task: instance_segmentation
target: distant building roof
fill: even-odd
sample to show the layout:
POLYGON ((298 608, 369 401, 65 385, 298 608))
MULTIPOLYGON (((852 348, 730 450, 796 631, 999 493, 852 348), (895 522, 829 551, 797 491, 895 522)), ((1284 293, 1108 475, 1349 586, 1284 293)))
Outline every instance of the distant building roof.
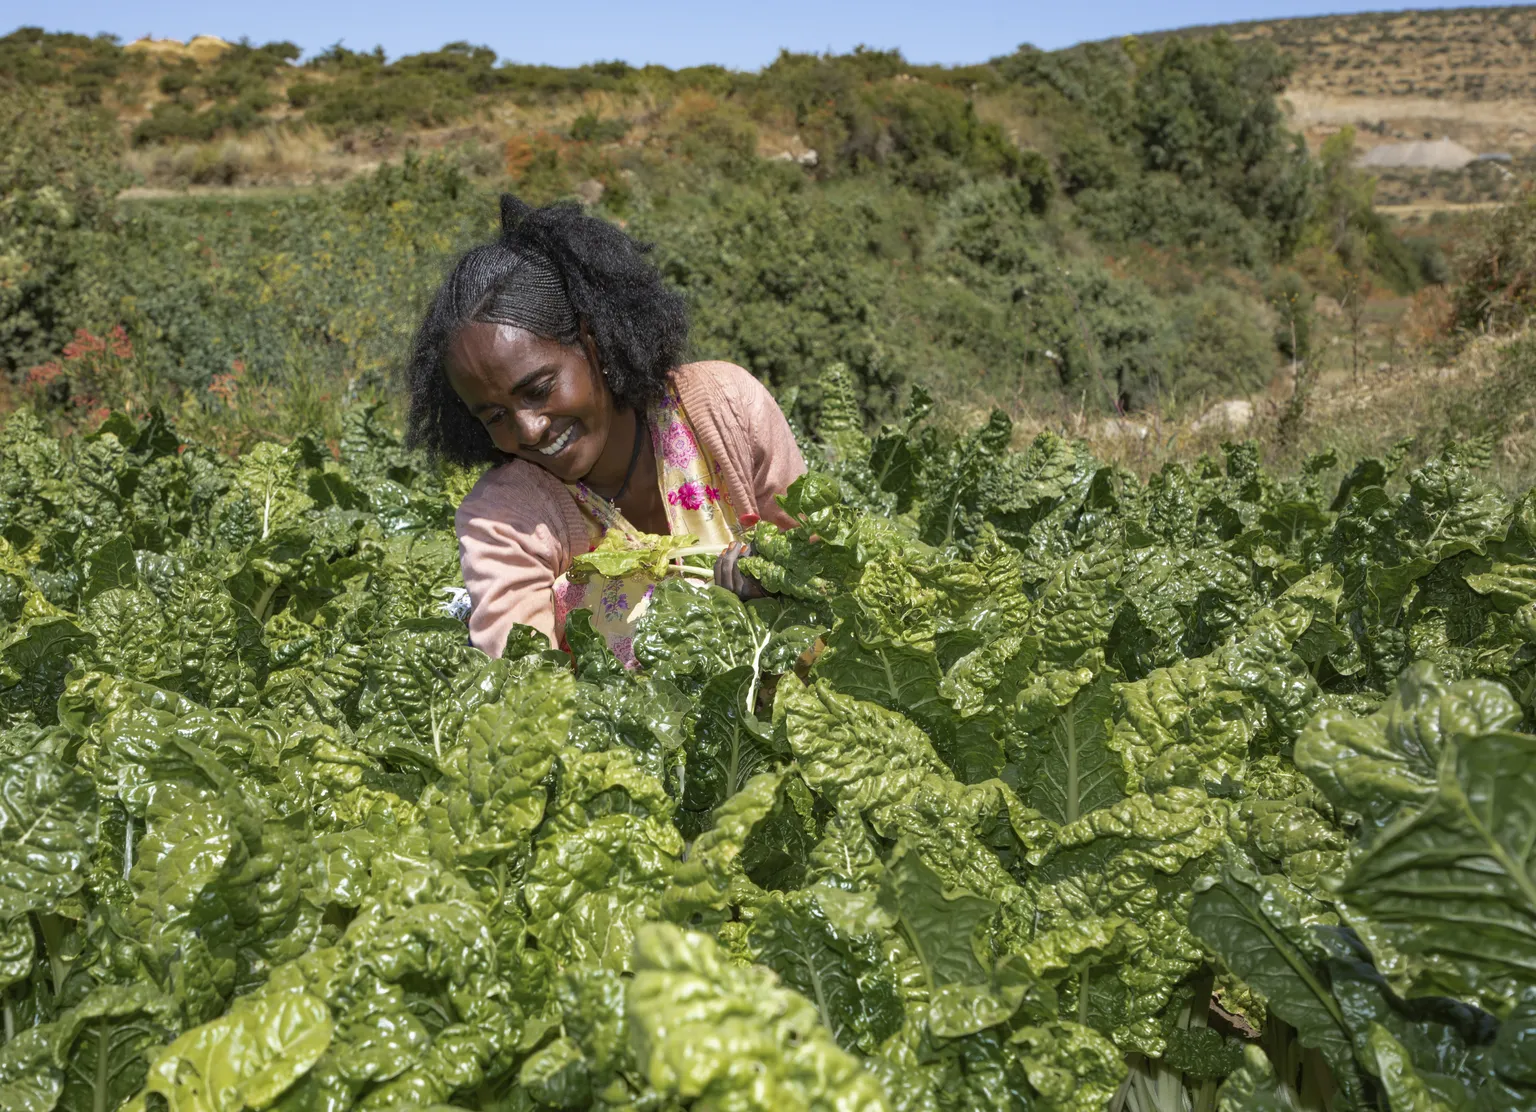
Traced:
POLYGON ((1437 140, 1381 144, 1369 150, 1359 161, 1362 166, 1381 168, 1459 169, 1476 160, 1477 156, 1474 152, 1448 138, 1437 140))
POLYGON ((1477 160, 1490 162, 1509 163, 1513 162, 1513 158, 1511 154, 1507 152, 1490 152, 1477 155, 1477 160))

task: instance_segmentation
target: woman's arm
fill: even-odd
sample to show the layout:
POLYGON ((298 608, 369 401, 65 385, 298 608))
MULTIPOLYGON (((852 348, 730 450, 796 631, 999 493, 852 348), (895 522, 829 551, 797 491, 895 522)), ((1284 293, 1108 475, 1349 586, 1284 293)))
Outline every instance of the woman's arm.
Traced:
POLYGON ((469 630, 472 643, 490 656, 500 657, 513 624, 531 625, 556 644, 553 583, 571 561, 568 533, 570 525, 557 498, 575 504, 556 482, 554 491, 539 490, 540 484, 514 482, 514 475, 486 475, 460 506, 455 522, 464 581, 472 602, 469 630))

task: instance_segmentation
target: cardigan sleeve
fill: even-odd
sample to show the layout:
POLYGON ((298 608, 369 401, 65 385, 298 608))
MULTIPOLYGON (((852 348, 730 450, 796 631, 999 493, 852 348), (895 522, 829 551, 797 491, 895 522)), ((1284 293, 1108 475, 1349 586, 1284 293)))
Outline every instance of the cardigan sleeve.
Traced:
POLYGON ((551 503, 545 492, 513 482, 497 470, 484 476, 458 509, 455 520, 463 578, 472 603, 469 628, 471 642, 492 657, 500 657, 513 624, 532 626, 556 644, 553 583, 570 561, 569 545, 558 503, 551 503))
POLYGON ((753 524, 759 517, 787 529, 796 524, 778 505, 777 499, 806 469, 802 454, 784 415, 768 389, 746 369, 723 361, 690 364, 678 370, 676 377, 690 420, 727 475, 744 524, 753 524))
POLYGON ((784 415, 773 397, 760 381, 743 371, 742 404, 752 448, 752 474, 759 514, 762 518, 782 528, 793 528, 797 523, 778 505, 777 496, 783 494, 793 481, 805 473, 807 469, 799 447, 784 415))

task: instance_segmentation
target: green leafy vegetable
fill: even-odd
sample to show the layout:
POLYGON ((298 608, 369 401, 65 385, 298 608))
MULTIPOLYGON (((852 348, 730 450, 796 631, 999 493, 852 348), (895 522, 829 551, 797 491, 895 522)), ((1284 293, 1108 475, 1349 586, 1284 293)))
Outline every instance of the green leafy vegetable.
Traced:
POLYGON ((573 571, 661 577, 638 620, 630 671, 572 614, 570 657, 520 628, 491 662, 440 604, 458 578, 451 504, 467 483, 404 450, 369 411, 348 416, 337 459, 309 437, 227 458, 181 441, 161 415, 58 442, 22 412, 0 440, 0 1105, 29 1112, 597 1108, 1380 1112, 1514 1112, 1536 1106, 1536 739, 1533 726, 1536 500, 1506 500, 1456 447, 1394 480, 1403 459, 1362 462, 1327 502, 1323 458, 1292 479, 1266 474, 1252 445, 1139 481, 1053 434, 1013 453, 1006 418, 950 441, 924 425, 926 399, 871 441, 847 377, 830 377, 811 471, 781 497, 797 529, 757 525, 746 568, 776 595, 746 602, 712 585, 692 538, 608 539, 573 571))

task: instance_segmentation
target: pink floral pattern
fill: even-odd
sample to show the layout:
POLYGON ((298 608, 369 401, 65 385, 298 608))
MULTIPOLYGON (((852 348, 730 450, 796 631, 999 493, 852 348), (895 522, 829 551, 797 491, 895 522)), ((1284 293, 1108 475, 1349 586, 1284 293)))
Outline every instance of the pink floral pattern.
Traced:
POLYGON ((678 506, 689 511, 698 510, 721 499, 719 488, 694 480, 687 480, 674 489, 667 491, 666 496, 669 505, 678 506))
MULTIPOLYGON (((670 534, 693 534, 703 543, 724 545, 735 539, 741 530, 718 469, 696 437, 675 394, 670 392, 648 412, 659 487, 664 497, 670 534)), ((639 667, 633 651, 635 613, 652 595, 656 582, 638 575, 614 580, 595 575, 577 584, 562 575, 554 585, 557 636, 563 645, 567 615, 585 606, 589 608, 591 625, 627 669, 639 667)), ((627 535, 639 534, 619 508, 578 482, 567 485, 588 522, 590 544, 596 545, 608 529, 617 528, 627 535)))
POLYGON ((563 630, 568 614, 584 605, 588 587, 586 583, 571 582, 562 576, 557 582, 554 589, 556 628, 563 630))
POLYGON ((668 465, 683 471, 694 463, 699 454, 696 440, 691 430, 684 422, 674 420, 668 424, 664 432, 658 429, 655 438, 660 441, 661 455, 668 465))
POLYGON ((625 668, 629 670, 638 669, 639 664, 633 649, 633 637, 628 635, 608 638, 609 649, 625 668))

